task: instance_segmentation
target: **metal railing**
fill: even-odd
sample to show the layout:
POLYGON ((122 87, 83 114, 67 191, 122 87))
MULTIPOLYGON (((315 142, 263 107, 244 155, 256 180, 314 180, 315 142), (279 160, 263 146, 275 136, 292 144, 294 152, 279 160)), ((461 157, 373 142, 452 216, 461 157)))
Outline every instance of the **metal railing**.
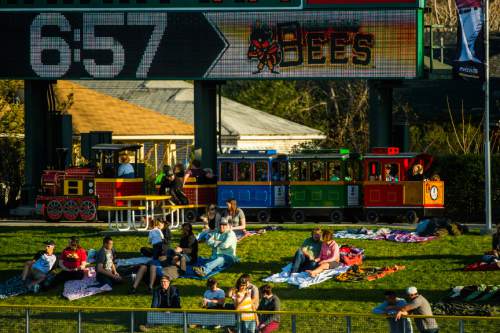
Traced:
MULTIPOLYGON (((241 312, 232 310, 202 310, 131 308, 90 307, 51 306, 13 305, 0 305, 0 332, 7 332, 11 333, 20 332, 59 332, 64 333, 75 332, 79 333, 100 332, 138 332, 142 329, 141 325, 146 326, 150 332, 223 332, 232 326, 233 332, 240 332, 241 312)), ((349 333, 362 332, 389 332, 389 326, 398 324, 394 318, 370 314, 347 313, 309 312, 299 312, 282 311, 278 312, 255 312, 259 315, 272 314, 280 315, 280 332, 300 333, 305 332, 345 332, 349 333)), ((439 332, 473 333, 480 332, 488 333, 500 332, 500 317, 479 317, 433 316, 439 326, 439 332)), ((415 321, 424 318, 430 318, 425 316, 408 316, 413 327, 413 332, 417 332, 415 321)), ((408 332, 406 326, 402 324, 402 332, 408 332)))

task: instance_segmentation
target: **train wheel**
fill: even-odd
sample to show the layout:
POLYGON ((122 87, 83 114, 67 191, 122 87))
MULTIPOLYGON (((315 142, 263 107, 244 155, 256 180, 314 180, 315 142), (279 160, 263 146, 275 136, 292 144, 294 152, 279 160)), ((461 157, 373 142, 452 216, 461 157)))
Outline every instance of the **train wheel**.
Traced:
POLYGON ((300 224, 304 223, 305 219, 305 212, 302 210, 294 210, 292 213, 292 218, 295 223, 300 224))
POLYGON ((89 200, 85 200, 81 202, 80 207, 80 217, 85 221, 93 221, 96 219, 97 213, 96 207, 94 203, 95 202, 93 202, 89 200))
POLYGON ((334 223, 339 223, 343 222, 344 218, 343 213, 341 210, 332 210, 329 216, 330 217, 330 221, 334 223))
POLYGON ((63 213, 63 209, 62 205, 59 201, 55 200, 52 200, 47 203, 45 210, 47 221, 59 221, 62 217, 63 213))
POLYGON ((267 223, 270 221, 271 215, 269 211, 270 210, 260 210, 259 212, 258 210, 257 216, 258 222, 263 223, 267 223))
POLYGON ((408 223, 413 224, 418 222, 419 218, 417 212, 413 210, 410 210, 406 212, 405 217, 408 223))
POLYGON ((376 211, 370 210, 366 213, 366 221, 370 223, 377 223, 379 219, 379 215, 376 211))
POLYGON ((184 217, 186 222, 193 223, 196 221, 197 217, 197 213, 196 211, 192 209, 189 209, 184 212, 184 217))
POLYGON ((80 210, 79 205, 75 200, 71 199, 68 200, 64 202, 63 215, 65 219, 72 221, 76 220, 79 214, 80 210))

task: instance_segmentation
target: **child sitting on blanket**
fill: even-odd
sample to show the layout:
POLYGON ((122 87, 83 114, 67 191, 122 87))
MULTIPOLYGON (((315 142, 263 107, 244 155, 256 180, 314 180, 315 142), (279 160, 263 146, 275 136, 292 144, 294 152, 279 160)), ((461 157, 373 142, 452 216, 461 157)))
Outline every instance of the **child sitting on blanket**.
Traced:
POLYGON ((322 237, 323 241, 319 257, 314 260, 319 265, 313 270, 305 270, 311 277, 315 277, 319 274, 325 270, 330 269, 334 269, 340 265, 340 253, 338 244, 334 241, 332 237, 332 233, 328 230, 323 230, 322 237))
POLYGON ((148 238, 148 242, 152 245, 153 249, 153 253, 152 254, 153 260, 158 260, 158 258, 162 255, 163 249, 163 244, 164 236, 162 230, 164 226, 164 222, 160 220, 156 220, 154 223, 154 227, 153 229, 149 231, 148 238))

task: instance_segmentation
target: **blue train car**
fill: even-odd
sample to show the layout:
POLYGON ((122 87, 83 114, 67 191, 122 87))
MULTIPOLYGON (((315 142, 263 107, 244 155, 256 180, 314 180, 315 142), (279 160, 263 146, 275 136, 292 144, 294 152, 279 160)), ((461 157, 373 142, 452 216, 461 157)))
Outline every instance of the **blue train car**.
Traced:
POLYGON ((281 216, 283 211, 288 208, 288 160, 286 155, 280 155, 274 150, 233 150, 228 154, 218 155, 218 164, 217 203, 219 207, 225 207, 228 199, 233 198, 237 200, 238 206, 244 209, 246 214, 250 216, 256 216, 259 222, 268 222, 272 215, 281 216))

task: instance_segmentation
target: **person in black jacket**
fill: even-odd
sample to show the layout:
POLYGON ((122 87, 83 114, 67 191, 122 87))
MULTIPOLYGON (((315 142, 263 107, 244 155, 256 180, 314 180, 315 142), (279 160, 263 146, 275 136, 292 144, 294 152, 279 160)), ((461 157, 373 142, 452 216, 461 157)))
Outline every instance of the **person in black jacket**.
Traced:
MULTIPOLYGON (((178 289, 170 284, 170 278, 168 275, 164 275, 161 279, 160 283, 160 287, 154 290, 153 295, 151 306, 153 308, 181 308, 181 302, 179 293, 178 289)), ((146 332, 151 328, 146 325, 140 325, 139 330, 143 332, 146 332)))

